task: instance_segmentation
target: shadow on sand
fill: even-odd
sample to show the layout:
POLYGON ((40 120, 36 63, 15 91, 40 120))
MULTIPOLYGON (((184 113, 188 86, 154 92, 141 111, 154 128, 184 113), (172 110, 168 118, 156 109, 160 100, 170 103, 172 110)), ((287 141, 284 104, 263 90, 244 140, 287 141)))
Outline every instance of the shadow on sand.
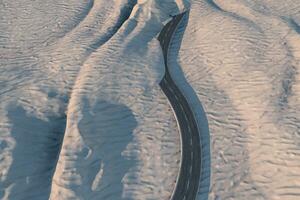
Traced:
POLYGON ((87 161, 90 164, 81 172, 89 185, 88 187, 84 186, 88 191, 84 191, 83 195, 79 193, 76 195, 81 196, 85 199, 116 199, 114 200, 124 199, 123 194, 123 178, 130 169, 136 165, 137 159, 132 156, 124 155, 128 144, 132 142, 133 138, 133 132, 137 125, 137 122, 131 110, 127 106, 120 104, 116 104, 105 101, 98 101, 91 105, 88 100, 84 100, 84 114, 78 125, 84 144, 86 145, 92 150, 87 161))
POLYGON ((179 25, 177 30, 174 34, 170 44, 170 48, 168 56, 168 61, 169 71, 172 78, 181 91, 188 101, 192 109, 196 119, 198 125, 198 129, 200 134, 201 154, 202 167, 201 170, 200 183, 198 193, 198 199, 204 200, 209 198, 208 197, 210 185, 210 177, 211 173, 210 168, 211 164, 210 147, 210 134, 209 129, 208 122, 205 111, 196 93, 193 89, 189 84, 185 77, 181 67, 177 60, 184 33, 187 25, 188 24, 189 12, 187 12, 179 25))
POLYGON ((7 175, 7 177, 2 188, 6 188, 12 186, 8 199, 30 199, 45 200, 49 199, 51 183, 63 136, 65 128, 66 118, 65 116, 57 116, 49 114, 45 119, 43 119, 33 116, 29 113, 21 106, 12 105, 8 107, 8 113, 7 115, 12 125, 11 132, 11 136, 14 140, 15 144, 11 156, 13 160, 7 175))

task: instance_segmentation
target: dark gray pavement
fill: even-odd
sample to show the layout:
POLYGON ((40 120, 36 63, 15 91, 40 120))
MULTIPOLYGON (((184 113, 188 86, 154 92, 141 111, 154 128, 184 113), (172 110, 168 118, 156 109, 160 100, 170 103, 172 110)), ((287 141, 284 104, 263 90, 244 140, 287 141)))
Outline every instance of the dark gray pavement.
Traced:
POLYGON ((185 13, 172 17, 174 18, 164 27, 159 36, 158 39, 161 45, 163 51, 165 63, 165 74, 161 82, 160 81, 160 86, 170 102, 176 115, 180 129, 182 150, 181 165, 177 184, 172 197, 172 200, 195 200, 197 193, 199 184, 201 168, 201 157, 200 138, 195 118, 187 100, 176 85, 171 76, 169 72, 169 68, 173 66, 168 66, 168 61, 167 63, 169 45, 172 39, 172 36, 176 30, 181 20, 185 13))

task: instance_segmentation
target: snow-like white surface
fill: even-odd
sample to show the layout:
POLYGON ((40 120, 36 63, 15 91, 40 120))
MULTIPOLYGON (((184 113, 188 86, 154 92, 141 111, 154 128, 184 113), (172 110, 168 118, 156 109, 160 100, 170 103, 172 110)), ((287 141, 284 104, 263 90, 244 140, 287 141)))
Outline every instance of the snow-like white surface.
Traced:
POLYGON ((162 53, 156 37, 169 15, 179 13, 185 4, 180 1, 141 1, 135 2, 130 0, 102 1, 6 1, 1 1, 0 42, 0 136, 1 140, 0 185, 0 199, 156 199, 168 199, 173 191, 178 169, 180 156, 179 135, 174 116, 166 98, 158 85, 164 73, 164 67, 162 53))
MULTIPOLYGON (((296 1, 286 1, 272 0, 268 1, 228 0, 192 0, 188 24, 184 34, 177 60, 173 55, 169 61, 174 67, 172 72, 176 78, 179 85, 189 97, 199 120, 205 127, 205 118, 194 94, 199 98, 208 118, 211 146, 211 188, 209 197, 214 200, 227 199, 300 199, 300 148, 299 144, 300 124, 300 77, 299 73, 300 49, 299 25, 300 21, 300 3, 296 1)), ((173 51, 179 46, 174 42, 173 51)), ((178 30, 179 34, 184 30, 178 30)), ((199 200, 204 196, 200 195, 199 200)))
POLYGON ((156 36, 170 17, 191 7, 190 15, 183 21, 171 45, 169 61, 175 80, 188 98, 197 117, 202 140, 203 168, 198 199, 205 199, 208 195, 211 200, 230 199, 300 199, 300 145, 299 141, 300 119, 300 77, 299 73, 300 49, 300 3, 295 0, 139 0, 87 0, 83 1, 67 0, 54 1, 4 0, 0 2, 0 199, 139 199, 170 199, 178 171, 180 155, 180 135, 171 109, 158 84, 164 73, 163 56, 156 36))

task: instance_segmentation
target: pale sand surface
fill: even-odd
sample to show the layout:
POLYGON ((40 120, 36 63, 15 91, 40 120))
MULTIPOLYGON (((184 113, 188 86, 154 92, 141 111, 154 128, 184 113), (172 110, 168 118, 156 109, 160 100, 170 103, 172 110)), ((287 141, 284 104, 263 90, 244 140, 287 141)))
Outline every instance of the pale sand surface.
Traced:
POLYGON ((0 7, 0 199, 137 199, 168 199, 173 191, 180 160, 180 137, 174 116, 165 96, 158 85, 164 73, 162 52, 156 38, 163 25, 173 16, 191 7, 191 11, 182 23, 173 39, 170 50, 169 65, 174 66, 171 73, 190 102, 197 117, 202 140, 203 166, 198 199, 233 199, 294 200, 300 198, 300 77, 299 73, 300 49, 300 3, 294 0, 254 0, 140 0, 136 2, 131 0, 43 1, 12 1, 2 0, 0 7))

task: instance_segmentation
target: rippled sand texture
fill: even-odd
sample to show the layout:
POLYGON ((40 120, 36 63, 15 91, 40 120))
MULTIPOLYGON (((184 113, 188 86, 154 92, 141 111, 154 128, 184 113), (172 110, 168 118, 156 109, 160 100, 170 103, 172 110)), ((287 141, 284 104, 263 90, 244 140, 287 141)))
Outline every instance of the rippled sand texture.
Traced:
POLYGON ((164 67, 162 53, 156 37, 169 15, 179 13, 186 4, 180 1, 140 1, 124 0, 108 1, 104 0, 74 1, 41 1, 1 1, 0 6, 0 155, 0 199, 157 199, 169 199, 172 192, 178 171, 180 155, 179 135, 174 116, 166 98, 160 89, 158 84, 164 73, 164 67))
MULTIPOLYGON (((183 74, 187 81, 199 98, 206 112, 209 124, 211 140, 211 168, 212 172, 210 198, 215 200, 226 199, 287 199, 294 200, 300 198, 300 106, 300 76, 299 72, 300 48, 299 26, 300 22, 300 5, 298 1, 284 1, 274 0, 270 1, 226 0, 193 0, 191 4, 191 10, 188 25, 184 34, 177 62, 181 68, 174 68, 174 73, 183 74)), ((191 90, 186 85, 186 94, 191 90)), ((201 110, 197 109, 199 116, 201 116, 201 110)))
POLYGON ((156 37, 171 15, 178 14, 191 5, 190 13, 181 24, 171 44, 169 60, 173 77, 190 102, 197 117, 202 140, 202 170, 198 199, 231 199, 294 200, 300 198, 300 83, 299 67, 300 55, 300 4, 295 0, 190 0, 118 0, 54 1, 4 0, 0 2, 0 199, 20 200, 27 199, 110 199, 169 199, 174 187, 180 160, 180 140, 175 119, 167 100, 158 85, 164 73, 164 64, 161 50, 156 37))

